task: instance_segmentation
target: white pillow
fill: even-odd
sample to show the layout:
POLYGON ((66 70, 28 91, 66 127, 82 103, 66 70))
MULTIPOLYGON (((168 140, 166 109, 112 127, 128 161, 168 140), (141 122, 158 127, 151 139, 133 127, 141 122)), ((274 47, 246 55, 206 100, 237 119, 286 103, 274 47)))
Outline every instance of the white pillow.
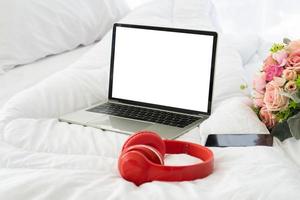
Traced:
POLYGON ((214 84, 213 99, 212 109, 214 110, 223 100, 234 97, 243 97, 249 94, 249 90, 240 90, 240 85, 248 83, 245 75, 245 71, 243 67, 242 60, 240 55, 236 49, 232 47, 230 42, 224 39, 224 37, 219 37, 217 47, 217 52, 215 70, 214 84))
POLYGON ((228 45, 237 50, 239 53, 242 59, 242 61, 244 65, 247 64, 257 51, 260 46, 260 38, 258 35, 252 34, 224 34, 220 37, 222 37, 222 39, 227 41, 228 45))
POLYGON ((118 20, 129 10, 123 0, 79 0, 75 1, 71 0, 21 0, 1 0, 0 5, 0 70, 7 70, 19 65, 29 63, 48 55, 60 53, 69 50, 73 49, 80 45, 89 45, 100 38, 107 32, 114 22, 118 20))
POLYGON ((250 107, 252 103, 251 99, 245 97, 241 98, 232 98, 222 102, 216 110, 212 114, 209 118, 200 125, 201 141, 205 142, 208 135, 211 134, 245 134, 249 133, 258 134, 268 134, 269 132, 265 125, 259 120, 254 111, 250 107))

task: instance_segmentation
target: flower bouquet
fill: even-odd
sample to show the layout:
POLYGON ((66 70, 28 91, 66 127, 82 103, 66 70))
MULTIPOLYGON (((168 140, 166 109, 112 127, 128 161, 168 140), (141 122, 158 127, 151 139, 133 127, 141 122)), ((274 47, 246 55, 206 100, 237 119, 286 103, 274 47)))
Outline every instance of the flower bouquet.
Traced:
POLYGON ((284 39, 283 43, 277 43, 272 46, 270 50, 270 54, 263 63, 260 73, 255 76, 253 82, 253 97, 254 109, 261 121, 265 124, 272 134, 281 140, 283 140, 289 137, 295 137, 296 139, 300 139, 300 67, 300 40, 296 41, 291 41, 287 39, 284 39))

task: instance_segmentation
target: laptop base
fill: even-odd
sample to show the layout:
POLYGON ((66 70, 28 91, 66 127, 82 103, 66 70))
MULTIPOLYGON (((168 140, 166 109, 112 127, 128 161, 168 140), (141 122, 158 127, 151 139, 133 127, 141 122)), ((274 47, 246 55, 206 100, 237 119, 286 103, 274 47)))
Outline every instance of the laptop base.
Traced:
POLYGON ((176 138, 185 133, 199 124, 207 118, 203 118, 183 128, 176 127, 160 124, 143 121, 113 116, 106 114, 97 113, 86 111, 88 109, 84 109, 76 112, 64 115, 59 118, 60 121, 92 127, 100 129, 113 131, 130 135, 138 131, 145 130, 157 132, 162 138, 168 139, 172 139, 176 138))

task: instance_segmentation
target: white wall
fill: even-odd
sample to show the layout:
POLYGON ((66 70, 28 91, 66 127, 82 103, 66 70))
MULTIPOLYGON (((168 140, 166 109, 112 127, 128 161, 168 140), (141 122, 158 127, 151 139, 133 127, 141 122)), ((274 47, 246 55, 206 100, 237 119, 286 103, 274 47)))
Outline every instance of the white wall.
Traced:
POLYGON ((130 8, 133 9, 141 5, 150 1, 152 0, 126 0, 130 8))
POLYGON ((274 35, 284 35, 291 38, 296 35, 300 36, 300 28, 299 24, 300 18, 300 14, 299 10, 300 6, 300 0, 212 0, 213 4, 214 3, 224 32, 231 33, 257 33, 261 34, 266 37, 270 37, 274 35))
MULTIPOLYGON (((282 39, 282 37, 287 37, 291 39, 298 39, 300 36, 300 10, 299 12, 300 4, 300 0, 210 0, 214 3, 223 32, 228 33, 240 33, 238 34, 249 33, 258 34, 271 41, 277 41, 282 39)), ((152 0, 126 0, 128 3, 131 9, 133 9, 152 0)))

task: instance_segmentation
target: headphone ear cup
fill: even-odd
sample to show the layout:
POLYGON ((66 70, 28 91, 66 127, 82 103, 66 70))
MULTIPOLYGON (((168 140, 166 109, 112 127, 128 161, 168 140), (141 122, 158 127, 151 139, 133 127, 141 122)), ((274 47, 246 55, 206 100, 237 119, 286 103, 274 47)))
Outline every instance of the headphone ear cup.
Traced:
POLYGON ((147 131, 140 131, 142 132, 138 132, 129 137, 125 143, 124 144, 122 150, 123 151, 129 147, 132 146, 136 145, 140 145, 140 144, 149 146, 153 147, 164 157, 166 150, 165 144, 161 137, 156 133, 155 132, 147 131))
POLYGON ((119 156, 118 166, 120 174, 123 178, 134 183, 138 186, 144 183, 149 181, 148 173, 150 166, 149 162, 143 153, 134 150, 126 152, 122 153, 120 157, 119 156))
POLYGON ((141 145, 134 145, 129 147, 124 150, 123 151, 124 155, 127 152, 133 151, 137 151, 141 153, 150 161, 156 164, 163 165, 164 163, 164 158, 159 151, 155 149, 155 148, 151 146, 145 145, 139 144, 141 145))

